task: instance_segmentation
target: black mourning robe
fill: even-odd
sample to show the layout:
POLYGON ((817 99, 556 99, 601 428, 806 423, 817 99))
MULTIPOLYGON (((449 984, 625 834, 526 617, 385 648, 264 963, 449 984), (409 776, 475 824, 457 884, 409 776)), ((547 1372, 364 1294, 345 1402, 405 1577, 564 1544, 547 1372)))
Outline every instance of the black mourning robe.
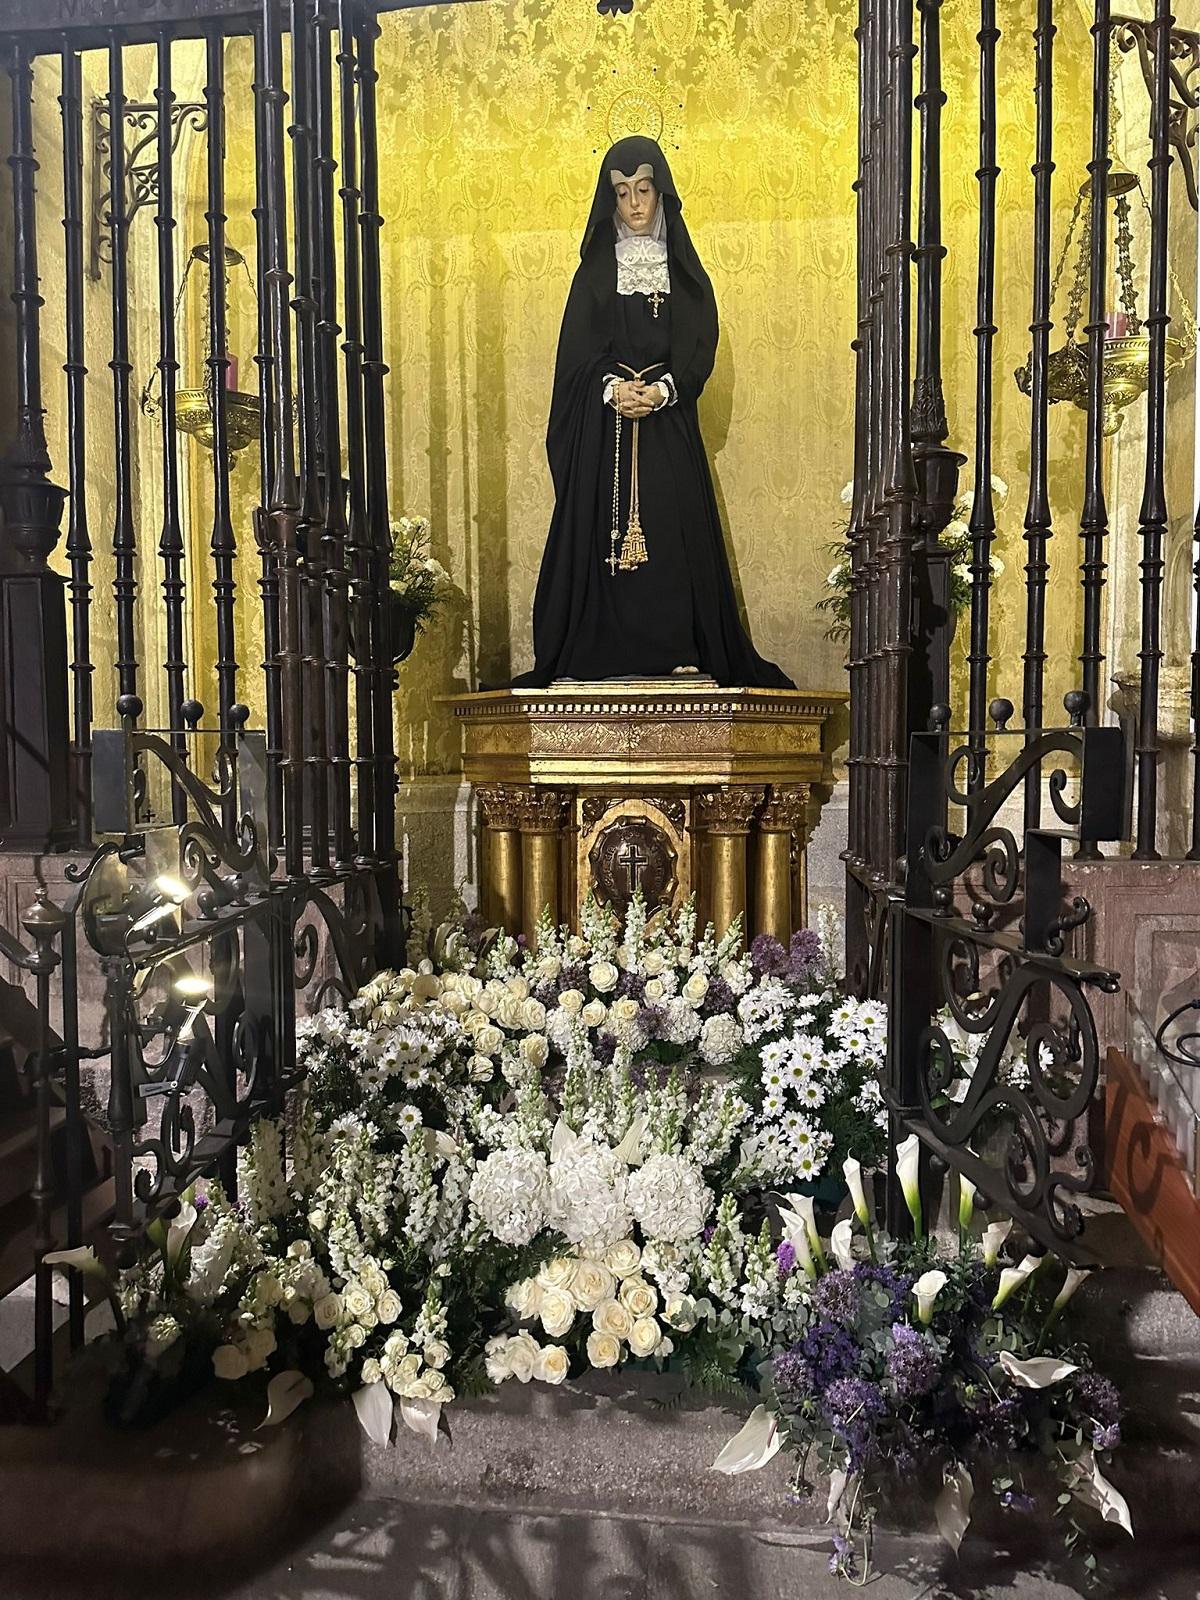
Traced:
MULTIPOLYGON (((740 624, 716 500, 697 417, 697 402, 714 365, 719 330, 713 289, 689 236, 668 164, 656 142, 638 136, 622 140, 605 155, 560 333, 546 446, 556 498, 534 602, 535 669, 515 679, 514 687, 544 687, 554 680, 666 675, 691 666, 725 686, 795 687, 779 668, 758 655, 740 624), (639 432, 640 519, 650 559, 632 571, 609 571, 616 413, 603 403, 604 378, 623 369, 644 374, 647 383, 670 371, 678 398, 641 421, 639 432), (649 162, 664 208, 671 293, 660 298, 657 317, 646 294, 617 294, 612 168, 630 174, 649 162)), ((626 528, 629 511, 632 423, 621 419, 620 526, 626 528)))

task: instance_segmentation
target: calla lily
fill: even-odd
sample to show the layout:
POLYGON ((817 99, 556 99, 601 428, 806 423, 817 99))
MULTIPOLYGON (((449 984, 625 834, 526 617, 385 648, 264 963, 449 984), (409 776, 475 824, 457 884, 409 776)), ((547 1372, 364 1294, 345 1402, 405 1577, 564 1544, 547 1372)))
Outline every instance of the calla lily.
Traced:
POLYGON ((834 1468, 830 1474, 830 1485, 827 1500, 827 1508, 826 1523, 832 1522, 852 1481, 850 1475, 842 1468, 834 1468))
MULTIPOLYGON (((806 1233, 812 1256, 823 1271, 828 1267, 815 1218, 814 1202, 811 1196, 793 1194, 784 1197, 785 1205, 781 1209, 781 1216, 790 1230, 806 1233)), ((797 1241, 789 1232, 794 1245, 797 1241)))
POLYGON ((861 1164, 852 1157, 847 1157, 843 1164, 843 1173, 851 1197, 854 1210, 859 1222, 867 1229, 870 1225, 870 1216, 863 1182, 861 1164))
POLYGON ((984 1262, 989 1268, 995 1265, 1002 1247, 1011 1231, 1013 1225, 1011 1219, 1006 1219, 988 1225, 983 1234, 982 1243, 984 1262))
POLYGON ((916 1134, 911 1134, 896 1148, 896 1172, 907 1207, 913 1220, 916 1235, 919 1239, 923 1234, 922 1212, 919 1186, 920 1140, 916 1134))
POLYGON ((961 1238, 965 1240, 971 1229, 975 1205, 976 1187, 965 1175, 959 1174, 959 1198, 958 1221, 961 1238))
POLYGON ((312 1380, 298 1370, 290 1370, 279 1374, 270 1381, 267 1388, 268 1412, 259 1427, 276 1426, 284 1420, 315 1392, 312 1380))
MULTIPOLYGON (((402 1398, 399 1402, 399 1411, 402 1422, 412 1431, 429 1439, 432 1444, 437 1444, 442 1406, 441 1402, 426 1398, 402 1398)), ((381 1384, 373 1387, 385 1387, 381 1384)))
POLYGON ((1091 1480, 1082 1491, 1077 1491, 1078 1497, 1099 1510, 1104 1521, 1118 1523, 1132 1538, 1133 1530, 1128 1505, 1122 1494, 1103 1477, 1093 1453, 1091 1457, 1091 1480))
POLYGON ((914 1283, 912 1291, 917 1303, 918 1318, 923 1325, 928 1326, 932 1319, 934 1307, 937 1297, 948 1281, 947 1276, 943 1271, 935 1269, 926 1272, 914 1283))
POLYGON ((1017 1358, 1008 1350, 1000 1354, 1000 1366, 1017 1387, 1036 1389, 1046 1388, 1078 1371, 1077 1366, 1051 1357, 1035 1357, 1022 1360, 1017 1358))
POLYGON ((1065 1279, 1051 1307, 1050 1318, 1055 1319, 1065 1308, 1081 1284, 1090 1274, 1090 1270, 1072 1267, 1068 1267, 1065 1279))
POLYGON ((851 1219, 845 1218, 833 1227, 830 1237, 830 1245, 839 1268, 848 1271, 852 1269, 855 1263, 852 1247, 853 1225, 851 1219))
POLYGON ((107 1270, 97 1257, 93 1246, 82 1246, 73 1248, 50 1252, 42 1257, 42 1265, 77 1269, 88 1275, 94 1276, 107 1280, 108 1276, 107 1270))
POLYGON ((808 1230, 802 1219, 783 1208, 781 1214, 785 1230, 785 1238, 792 1244, 796 1254, 796 1260, 810 1279, 814 1279, 817 1275, 810 1244, 808 1230))
POLYGON ((393 1419, 393 1403, 391 1393, 383 1382, 363 1386, 354 1393, 353 1402, 360 1424, 374 1444, 386 1447, 389 1443, 393 1419))
POLYGON ((940 1535, 957 1555, 970 1518, 974 1488, 971 1476, 967 1468, 960 1463, 945 1473, 943 1488, 935 1503, 935 1514, 940 1535))
POLYGON ((761 1468, 777 1454, 782 1444, 782 1437, 775 1417, 761 1403, 754 1410, 744 1426, 723 1448, 710 1469, 728 1475, 736 1475, 761 1468))
POLYGON ((1039 1259, 1028 1254, 1017 1267, 1002 1269, 999 1286, 992 1303, 992 1310, 999 1310, 1015 1291, 1023 1285, 1040 1264, 1039 1259))
POLYGON ((183 1201, 176 1216, 171 1220, 167 1229, 165 1245, 166 1260, 172 1269, 177 1266, 187 1245, 198 1215, 196 1207, 187 1201, 183 1201))
POLYGON ((628 1165, 638 1165, 640 1161, 640 1152, 645 1123, 644 1115, 639 1111, 634 1117, 622 1140, 615 1148, 614 1154, 628 1165))

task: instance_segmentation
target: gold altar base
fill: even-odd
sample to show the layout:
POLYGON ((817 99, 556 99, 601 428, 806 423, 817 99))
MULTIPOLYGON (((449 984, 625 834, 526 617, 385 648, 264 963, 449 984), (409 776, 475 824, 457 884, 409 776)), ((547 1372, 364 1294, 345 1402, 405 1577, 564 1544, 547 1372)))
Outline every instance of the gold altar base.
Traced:
POLYGON ((477 792, 483 826, 483 912, 489 923, 531 936, 543 908, 574 927, 588 892, 620 911, 638 886, 652 909, 674 909, 695 891, 702 920, 713 920, 720 935, 740 915, 750 935, 766 931, 785 941, 808 917, 804 851, 832 771, 822 740, 826 721, 846 701, 843 693, 680 686, 677 680, 554 685, 548 690, 493 691, 456 697, 450 702, 463 729, 464 773, 477 792))

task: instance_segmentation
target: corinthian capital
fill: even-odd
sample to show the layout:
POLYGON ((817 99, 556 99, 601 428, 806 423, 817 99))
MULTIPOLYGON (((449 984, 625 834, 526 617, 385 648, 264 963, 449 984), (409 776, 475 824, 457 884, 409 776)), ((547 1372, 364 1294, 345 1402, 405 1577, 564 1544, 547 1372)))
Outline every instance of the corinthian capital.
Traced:
POLYGON ((723 786, 718 789, 704 791, 697 795, 697 812, 701 827, 711 834, 738 835, 748 832, 755 813, 764 796, 762 787, 741 787, 723 786))

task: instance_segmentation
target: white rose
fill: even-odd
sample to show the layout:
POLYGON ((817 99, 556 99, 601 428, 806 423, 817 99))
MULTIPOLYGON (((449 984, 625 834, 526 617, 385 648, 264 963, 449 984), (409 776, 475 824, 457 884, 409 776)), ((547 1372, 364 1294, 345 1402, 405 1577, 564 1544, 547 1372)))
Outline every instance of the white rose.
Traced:
POLYGON ((375 1308, 379 1322, 388 1325, 394 1324, 402 1312, 402 1303, 400 1297, 394 1289, 388 1288, 378 1298, 375 1308))
POLYGON ((499 1336, 489 1341, 485 1349, 485 1366, 488 1378, 494 1384, 499 1385, 512 1375, 512 1370, 508 1360, 508 1339, 504 1336, 499 1336))
POLYGON ((572 1257, 556 1257, 544 1265, 537 1275, 537 1282, 545 1288, 568 1289, 574 1279, 577 1263, 572 1257))
POLYGON ((543 1348, 535 1365, 534 1377, 540 1381, 556 1385, 562 1383, 568 1375, 569 1359, 566 1351, 560 1345, 550 1345, 543 1348))
POLYGON ((575 1315, 575 1305, 567 1290, 551 1288, 543 1292, 539 1309, 539 1315, 544 1332, 551 1338, 560 1338, 566 1335, 574 1323, 575 1315))
POLYGON ((362 1363, 361 1374, 361 1379, 364 1385, 374 1384, 380 1382, 383 1376, 381 1364, 377 1358, 368 1358, 362 1363))
POLYGON ((319 1299, 314 1306, 314 1318, 319 1329, 326 1330, 332 1328, 337 1322, 341 1308, 340 1298, 335 1294, 331 1292, 319 1299))
POLYGON ((630 1352, 635 1356, 644 1359, 648 1358, 656 1353, 662 1337, 659 1325, 653 1316, 646 1315, 634 1321, 629 1337, 630 1352))
POLYGON ((349 1325, 344 1332, 343 1337, 349 1348, 354 1349, 360 1348, 365 1343, 366 1337, 366 1330, 362 1324, 356 1322, 349 1325))
POLYGON ((641 1253, 636 1243, 628 1239, 619 1242, 606 1251, 604 1257, 604 1264, 618 1280, 628 1278, 637 1271, 641 1258, 641 1253))
POLYGON ((615 1021, 622 1022, 632 1021, 638 1016, 640 1009, 639 1003, 629 995, 614 1001, 610 1009, 610 1015, 615 1021))
POLYGON ((688 1295, 673 1297, 667 1301, 664 1313, 664 1319, 671 1327, 680 1332, 687 1332, 696 1326, 697 1317, 694 1300, 688 1295))
POLYGON ((282 1299, 283 1289, 278 1277, 272 1272, 266 1271, 257 1274, 253 1282, 253 1295, 258 1304, 265 1309, 278 1305, 282 1299))
POLYGON ((442 1369, 448 1363, 451 1353, 449 1347, 441 1340, 432 1340, 424 1346, 423 1352, 424 1360, 429 1367, 436 1369, 442 1369))
POLYGON ((308 1213, 307 1221, 310 1228, 317 1233, 323 1232, 327 1225, 327 1213, 323 1208, 315 1207, 308 1213))
POLYGON ((645 984, 644 994, 646 999, 653 1002, 661 1000, 665 994, 665 986, 660 978, 654 977, 645 984))
POLYGON ((476 1082, 489 1082, 495 1074, 495 1064, 486 1056, 473 1053, 469 1062, 469 1069, 472 1080, 476 1082))
POLYGON ((490 1057, 496 1055, 502 1047, 505 1038, 499 1028, 490 1024, 483 1028, 476 1034, 475 1043, 477 1053, 490 1057))
POLYGON ((614 1338, 624 1340, 628 1339, 633 1323, 633 1319, 628 1310, 621 1302, 615 1299, 603 1301, 593 1312, 593 1326, 596 1331, 611 1334, 614 1338))
POLYGON ((548 956, 538 962, 535 969, 536 975, 540 983, 552 983, 560 974, 562 966, 560 958, 553 956, 548 956))
POLYGON ((684 998, 695 1006, 699 1006, 703 1001, 709 988, 709 980, 703 972, 698 971, 692 973, 684 984, 681 992, 684 998))
POLYGON ((657 1309, 658 1297, 656 1289, 641 1276, 627 1278, 621 1285, 619 1291, 619 1299, 635 1320, 651 1317, 657 1309))
POLYGON ((499 997, 493 992, 485 987, 474 998, 475 1009, 489 1017, 495 1014, 499 1006, 499 997))
POLYGON ((524 976, 513 976, 507 980, 506 987, 510 995, 521 1001, 528 999, 530 992, 530 984, 524 976))
POLYGON ((525 1028, 537 1031, 544 1029, 547 1019, 546 1007, 539 1000, 532 998, 528 998, 523 1002, 522 1011, 522 1021, 525 1028))
POLYGON ((441 992, 441 979, 434 974, 427 974, 421 973, 413 980, 411 992, 414 999, 421 1001, 437 998, 441 992))
POLYGON ((278 1347, 273 1327, 251 1329, 245 1338, 246 1360, 251 1371, 260 1369, 278 1347))
POLYGON ((509 995, 502 1000, 497 1013, 497 1019, 503 1027, 511 1031, 520 1031, 524 1026, 524 1003, 516 997, 509 995))
POLYGON ((345 1287, 342 1294, 342 1304, 346 1315, 356 1321, 361 1320, 374 1311, 374 1298, 362 1283, 352 1280, 345 1287))
POLYGON ((531 1380, 536 1363, 541 1353, 541 1348, 531 1335, 525 1332, 510 1337, 507 1354, 507 1359, 512 1374, 520 1383, 527 1383, 531 1380))
POLYGON ((539 1071, 545 1067, 549 1053, 549 1046, 545 1035, 540 1033, 528 1033, 521 1039, 519 1048, 521 1057, 525 1064, 532 1069, 539 1071))
POLYGON ((507 1292, 506 1301, 515 1318, 519 1321, 531 1320, 538 1315, 544 1290, 534 1278, 526 1278, 512 1285, 507 1292))
POLYGON ((213 1367, 215 1376, 220 1380, 235 1381, 246 1375, 249 1370, 249 1363, 245 1352, 239 1345, 227 1344, 218 1347, 213 1353, 213 1367))
POLYGON ((299 1296, 294 1296, 287 1302, 286 1311, 289 1319, 293 1325, 300 1326, 305 1324, 311 1315, 312 1309, 310 1302, 299 1296))
POLYGON ((665 969, 666 963, 663 954, 655 949, 646 953, 643 958, 642 965, 643 971, 652 979, 658 978, 665 969))
POLYGON ((421 1357, 415 1353, 410 1353, 397 1363, 390 1379, 390 1385, 393 1389, 398 1391, 415 1380, 421 1368, 421 1357))
POLYGON ((573 935, 568 938, 566 949, 568 954, 572 959, 577 960, 587 954, 587 943, 580 935, 573 935))
POLYGON ((591 1000, 582 1008, 581 1017, 587 1027, 599 1027, 607 1017, 607 1008, 601 1000, 591 1000))
POLYGON ((581 991, 572 988, 562 991, 558 1001, 559 1007, 571 1015, 578 1015, 584 1004, 585 998, 581 991))
POLYGON ((443 992, 440 1003, 443 1010, 453 1016, 463 1016, 470 1008, 471 1002, 463 995, 457 992, 443 992))
POLYGON ((601 961, 593 964, 589 970, 589 979, 592 987, 602 994, 609 993, 616 987, 620 975, 616 965, 608 961, 601 961))
POLYGON ((614 1276, 602 1263, 585 1259, 578 1262, 570 1287, 576 1306, 583 1311, 591 1311, 613 1295, 615 1284, 614 1276))
POLYGON ((480 1030, 489 1025, 490 1019, 483 1011, 476 1009, 469 1010, 462 1020, 462 1025, 465 1031, 473 1038, 477 1035, 480 1030))
POLYGON ((619 1341, 611 1335, 598 1331, 593 1331, 588 1337, 586 1349, 588 1359, 592 1367, 600 1369, 609 1368, 617 1365, 621 1356, 621 1347, 619 1341))

